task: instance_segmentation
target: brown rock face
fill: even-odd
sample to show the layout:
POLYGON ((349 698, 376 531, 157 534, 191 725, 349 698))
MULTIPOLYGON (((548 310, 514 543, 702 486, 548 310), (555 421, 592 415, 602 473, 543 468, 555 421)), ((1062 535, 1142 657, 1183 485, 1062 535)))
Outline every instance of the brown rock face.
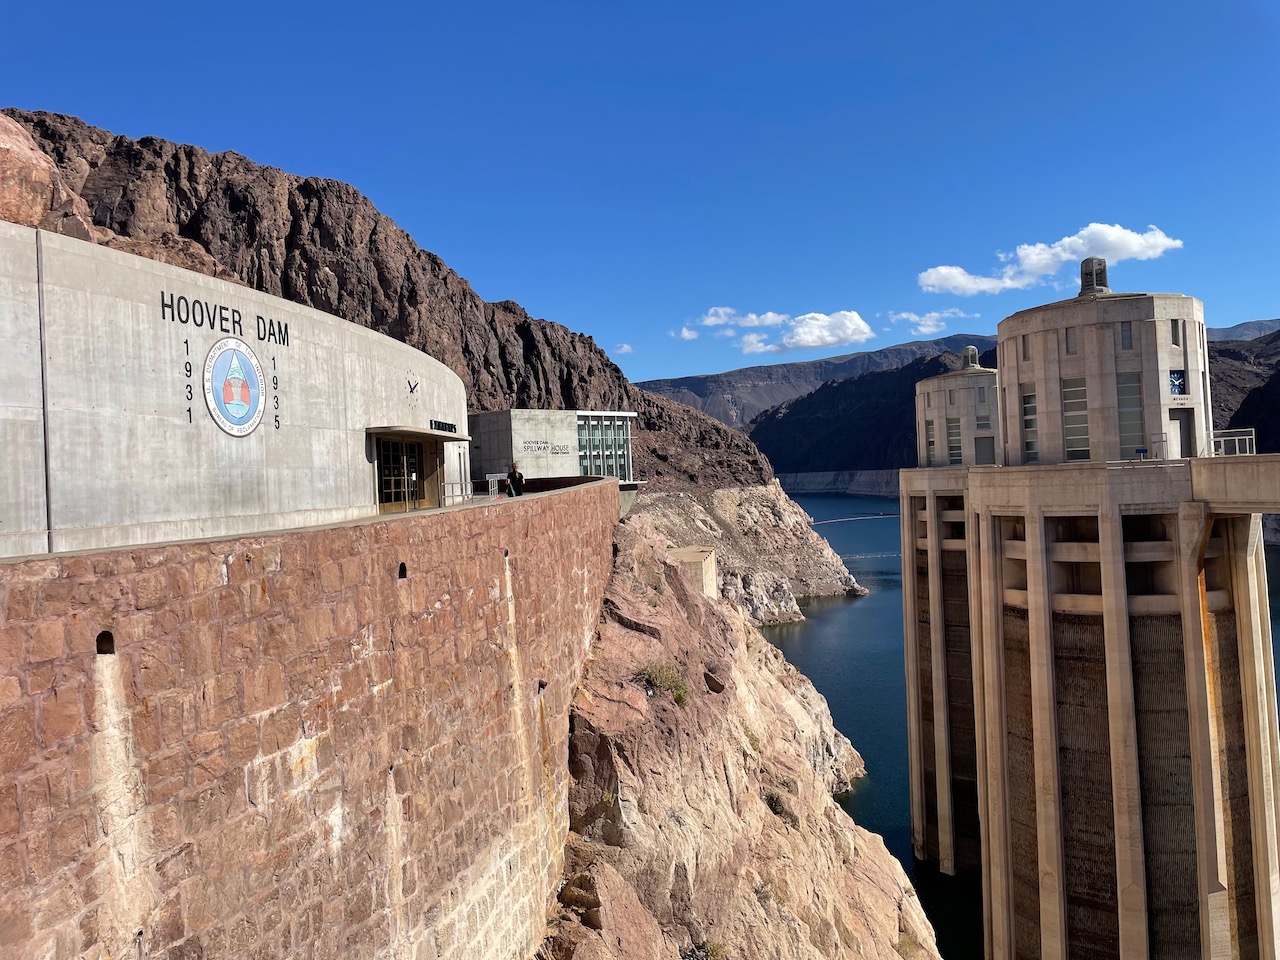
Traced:
POLYGON ((626 409, 640 414, 634 452, 638 475, 664 488, 765 482, 773 477, 769 465, 750 441, 706 416, 633 387, 591 338, 530 316, 515 302, 486 303, 438 257, 424 250, 352 186, 330 180, 301 177, 255 164, 235 153, 211 154, 201 148, 148 137, 136 141, 95 129, 72 117, 7 109, 6 129, 24 129, 39 149, 25 164, 51 160, 54 165, 15 193, 14 206, 26 219, 0 215, 30 225, 43 182, 60 182, 114 246, 225 278, 346 318, 416 346, 450 366, 464 380, 472 408, 626 409))
POLYGON ((606 613, 572 709, 570 747, 570 834, 558 925, 542 953, 557 960, 600 960, 734 957, 746 960, 937 957, 933 933, 904 874, 878 837, 858 828, 830 797, 863 771, 860 757, 833 727, 825 701, 730 604, 710 602, 696 593, 683 572, 665 561, 666 542, 647 517, 637 517, 618 527, 614 573, 605 594, 606 613))
POLYGON ((37 227, 87 240, 98 240, 100 234, 91 226, 87 205, 68 185, 52 161, 39 149, 25 129, 7 116, 0 115, 0 219, 28 226, 37 227))
POLYGON ((783 492, 777 480, 765 485, 729 487, 709 491, 645 493, 638 497, 630 515, 644 518, 669 542, 681 547, 708 544, 715 550, 722 597, 738 604, 756 624, 772 624, 802 620, 798 596, 863 595, 868 591, 857 583, 830 545, 812 529, 808 515, 783 492))

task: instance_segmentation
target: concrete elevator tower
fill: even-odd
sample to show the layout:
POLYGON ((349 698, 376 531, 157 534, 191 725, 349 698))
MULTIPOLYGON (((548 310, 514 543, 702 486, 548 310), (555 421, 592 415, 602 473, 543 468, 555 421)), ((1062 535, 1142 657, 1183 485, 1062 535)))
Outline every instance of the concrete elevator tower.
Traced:
POLYGON ((981 876, 988 958, 1276 958, 1280 907, 1279 737, 1260 514, 1280 510, 1280 456, 1254 456, 1252 431, 1213 432, 1202 303, 1184 295, 1111 293, 1104 260, 1089 257, 1082 265, 1079 296, 1014 314, 999 324, 996 370, 981 368, 974 350, 960 369, 919 383, 915 399, 920 468, 901 472, 904 616, 914 854, 951 873, 973 870, 981 876))

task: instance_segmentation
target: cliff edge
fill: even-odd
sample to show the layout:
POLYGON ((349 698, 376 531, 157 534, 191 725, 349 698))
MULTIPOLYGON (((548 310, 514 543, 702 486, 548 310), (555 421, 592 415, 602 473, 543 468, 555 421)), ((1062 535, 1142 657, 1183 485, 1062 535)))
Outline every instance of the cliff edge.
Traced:
POLYGON ((810 516, 784 493, 777 479, 766 484, 708 490, 641 494, 632 509, 632 516, 648 518, 655 530, 674 546, 711 545, 716 553, 721 597, 741 606, 755 624, 766 625, 803 620, 797 598, 807 596, 866 595, 866 589, 859 585, 830 545, 812 529, 810 516))
POLYGON ((793 960, 858 956, 886 958, 938 957, 932 929, 901 867, 878 837, 857 826, 831 797, 865 772, 860 757, 834 728, 825 699, 730 604, 713 602, 697 593, 683 571, 666 560, 666 540, 649 517, 630 518, 617 529, 614 571, 606 590, 605 616, 570 711, 570 832, 559 913, 542 954, 560 960, 666 960, 723 957, 793 960))

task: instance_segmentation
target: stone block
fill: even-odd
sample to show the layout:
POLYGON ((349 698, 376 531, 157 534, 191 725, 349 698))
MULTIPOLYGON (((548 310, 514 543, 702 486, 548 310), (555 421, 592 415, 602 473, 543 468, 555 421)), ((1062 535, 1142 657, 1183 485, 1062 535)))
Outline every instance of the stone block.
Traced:
POLYGON ((31 627, 27 647, 27 661, 31 663, 60 659, 66 655, 66 628, 63 619, 41 620, 31 627))
POLYGON ((12 585, 7 589, 6 604, 6 619, 12 621, 33 619, 37 616, 38 598, 38 590, 36 585, 32 583, 21 582, 12 585))
POLYGON ((20 684, 17 677, 13 676, 0 677, 0 712, 17 703, 23 696, 20 684))
POLYGON ((133 577, 133 587, 136 607, 141 610, 155 608, 169 601, 172 597, 172 592, 168 580, 167 570, 162 569, 141 572, 133 577))
POLYGON ((41 742, 48 748, 67 738, 79 735, 85 731, 81 691, 79 684, 60 686, 40 698, 39 705, 39 722, 41 734, 41 742))

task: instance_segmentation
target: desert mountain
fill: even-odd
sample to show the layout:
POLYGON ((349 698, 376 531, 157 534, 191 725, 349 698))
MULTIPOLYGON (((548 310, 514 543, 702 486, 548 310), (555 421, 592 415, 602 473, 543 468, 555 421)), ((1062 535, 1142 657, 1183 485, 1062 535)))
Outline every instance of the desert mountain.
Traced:
POLYGON ((828 381, 846 379, 877 371, 899 368, 918 358, 929 357, 946 352, 961 352, 966 345, 974 344, 984 351, 995 344, 994 336, 957 334, 933 340, 924 340, 831 358, 750 367, 714 374, 646 381, 638 385, 643 389, 693 407, 731 426, 743 428, 761 412, 813 391, 828 381))
POLYGON ((416 346, 450 366, 464 381, 472 408, 626 409, 639 413, 634 449, 637 472, 657 489, 765 483, 773 477, 769 465, 747 438, 702 414, 633 386, 592 339, 555 323, 532 318, 516 302, 485 302, 438 257, 424 249, 352 186, 332 180, 298 176, 256 164, 233 152, 215 154, 150 136, 135 140, 92 127, 73 117, 8 108, 0 117, 0 217, 87 239, 247 285, 343 317, 416 346))
POLYGON ((1280 318, 1275 319, 1248 321, 1228 327, 1216 328, 1206 328, 1206 337, 1208 341, 1242 341, 1251 340, 1266 336, 1280 329, 1280 318))

